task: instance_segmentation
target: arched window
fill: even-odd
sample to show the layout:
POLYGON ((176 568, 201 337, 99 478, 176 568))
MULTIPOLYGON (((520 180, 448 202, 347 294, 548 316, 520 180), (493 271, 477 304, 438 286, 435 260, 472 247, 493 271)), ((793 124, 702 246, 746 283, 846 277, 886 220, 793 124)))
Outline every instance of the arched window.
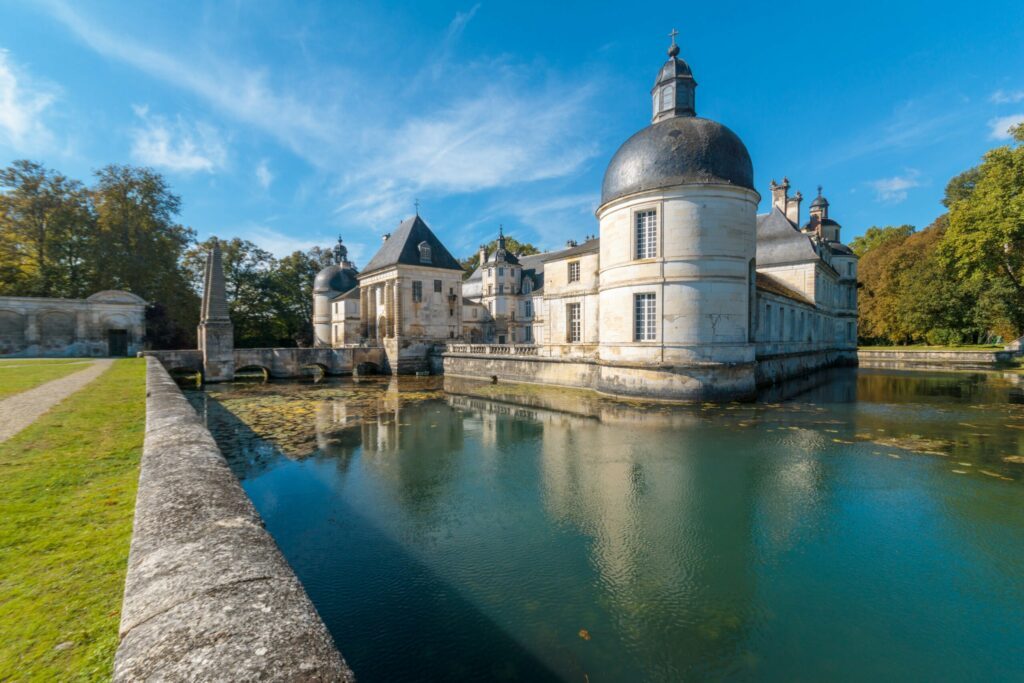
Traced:
POLYGON ((420 262, 425 263, 430 263, 432 259, 431 252, 431 247, 425 240, 418 245, 418 247, 420 258, 420 262))

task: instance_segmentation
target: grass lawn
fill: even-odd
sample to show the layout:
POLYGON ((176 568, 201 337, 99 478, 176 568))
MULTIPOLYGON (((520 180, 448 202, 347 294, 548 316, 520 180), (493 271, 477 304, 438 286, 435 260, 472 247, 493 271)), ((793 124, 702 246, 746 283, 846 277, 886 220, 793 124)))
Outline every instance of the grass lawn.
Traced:
POLYGON ((85 389, 69 397, 22 432, 0 445, 0 680, 109 680, 118 639, 118 628, 145 422, 145 361, 141 359, 120 360, 85 389))
POLYGON ((44 362, 37 361, 24 364, 6 361, 0 364, 0 399, 10 396, 35 387, 44 383, 85 369, 89 366, 88 362, 72 362, 66 361, 44 362))

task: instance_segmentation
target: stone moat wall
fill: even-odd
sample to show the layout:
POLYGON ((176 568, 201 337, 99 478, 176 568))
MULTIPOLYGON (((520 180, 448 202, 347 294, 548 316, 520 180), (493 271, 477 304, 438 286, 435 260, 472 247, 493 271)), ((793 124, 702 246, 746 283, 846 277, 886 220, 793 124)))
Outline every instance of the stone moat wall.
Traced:
POLYGON ((273 540, 206 427, 156 357, 147 360, 147 407, 146 430, 114 674, 114 681, 161 680, 287 680, 350 681, 355 680, 304 589, 273 540))
POLYGON ((883 350, 859 350, 856 356, 861 367, 888 369, 949 370, 949 369, 980 370, 992 369, 1010 365, 1017 355, 1014 350, 967 351, 912 350, 887 349, 883 350))

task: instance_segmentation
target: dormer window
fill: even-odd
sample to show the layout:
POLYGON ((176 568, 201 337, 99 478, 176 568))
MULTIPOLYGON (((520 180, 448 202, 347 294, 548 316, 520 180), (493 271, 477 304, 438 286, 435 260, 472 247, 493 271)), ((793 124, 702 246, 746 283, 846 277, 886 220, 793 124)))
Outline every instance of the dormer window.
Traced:
POLYGON ((532 281, 528 278, 524 278, 522 285, 522 292, 525 294, 529 294, 532 290, 532 281))
POLYGON ((432 259, 431 250, 430 246, 425 240, 418 245, 420 263, 431 263, 432 259))

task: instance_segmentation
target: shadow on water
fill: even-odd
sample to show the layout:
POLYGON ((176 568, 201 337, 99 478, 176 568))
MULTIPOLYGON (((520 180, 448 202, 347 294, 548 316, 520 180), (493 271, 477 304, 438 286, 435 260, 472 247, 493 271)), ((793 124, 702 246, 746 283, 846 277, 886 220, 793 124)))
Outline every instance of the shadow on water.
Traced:
POLYGON ((345 477, 353 460, 363 452, 364 434, 357 425, 332 432, 329 444, 301 464, 300 470, 274 467, 290 459, 209 395, 196 393, 189 397, 212 429, 231 466, 264 519, 265 524, 307 590, 342 653, 360 681, 435 680, 527 680, 531 681, 584 680, 584 672, 567 652, 564 669, 557 674, 507 634, 455 588, 344 501, 328 483, 311 487, 308 467, 315 477, 345 477), (344 560, 344 567, 361 575, 338 577, 340 561, 330 556, 332 546, 343 545, 350 554, 344 560), (408 600, 410 589, 416 592, 415 600, 408 600))

